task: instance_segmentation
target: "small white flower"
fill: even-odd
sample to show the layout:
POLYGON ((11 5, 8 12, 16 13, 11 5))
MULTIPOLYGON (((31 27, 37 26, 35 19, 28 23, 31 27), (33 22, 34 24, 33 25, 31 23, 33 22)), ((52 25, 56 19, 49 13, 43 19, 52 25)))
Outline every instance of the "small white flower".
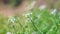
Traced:
POLYGON ((56 9, 52 9, 54 10, 51 10, 51 14, 55 14, 57 10, 56 9))
POLYGON ((11 32, 7 32, 6 34, 11 34, 11 32))
POLYGON ((32 12, 28 12, 30 13, 28 13, 22 15, 26 17, 32 14, 32 12))
POLYGON ((15 19, 14 17, 10 16, 9 17, 8 22, 10 22, 14 23, 15 19))
POLYGON ((45 9, 46 7, 46 5, 42 5, 38 8, 41 10, 45 9))
POLYGON ((32 34, 37 34, 37 32, 32 32, 32 34))

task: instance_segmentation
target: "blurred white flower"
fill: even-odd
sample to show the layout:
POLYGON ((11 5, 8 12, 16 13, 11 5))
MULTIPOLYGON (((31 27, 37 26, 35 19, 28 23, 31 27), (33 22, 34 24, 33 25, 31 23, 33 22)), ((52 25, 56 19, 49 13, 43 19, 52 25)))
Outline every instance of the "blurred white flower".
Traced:
POLYGON ((28 8, 29 10, 33 8, 36 2, 37 1, 33 1, 29 6, 28 8))
POLYGON ((7 32, 6 34, 11 34, 11 32, 7 32))
POLYGON ((57 10, 58 9, 52 9, 51 12, 51 14, 55 14, 57 10))
POLYGON ((9 15, 8 22, 10 22, 14 23, 15 19, 14 17, 10 16, 9 15))
POLYGON ((32 32, 32 34, 37 34, 37 32, 32 32))
POLYGON ((33 13, 31 12, 27 12, 29 13, 23 14, 23 16, 27 17, 33 13))
POLYGON ((46 5, 42 5, 38 8, 41 10, 45 9, 46 7, 46 5))

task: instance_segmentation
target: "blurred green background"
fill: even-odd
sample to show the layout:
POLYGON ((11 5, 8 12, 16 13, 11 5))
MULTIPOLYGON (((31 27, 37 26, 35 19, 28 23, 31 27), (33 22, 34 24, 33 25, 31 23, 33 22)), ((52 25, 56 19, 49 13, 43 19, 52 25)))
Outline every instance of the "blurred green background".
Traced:
MULTIPOLYGON (((41 10, 41 7, 40 10, 38 6, 38 8, 33 7, 33 8, 28 11, 30 12, 25 13, 22 15, 17 15, 15 14, 14 16, 6 17, 2 17, 4 16, 0 15, 0 34, 60 34, 60 10, 59 12, 57 8, 59 8, 60 4, 60 0, 58 0, 58 2, 52 6, 56 9, 55 13, 51 14, 50 8, 49 10, 47 7, 41 10)), ((11 3, 13 5, 12 3, 15 3, 13 1, 15 0, 11 0, 11 3)), ((53 10, 52 12, 54 12, 53 10)))

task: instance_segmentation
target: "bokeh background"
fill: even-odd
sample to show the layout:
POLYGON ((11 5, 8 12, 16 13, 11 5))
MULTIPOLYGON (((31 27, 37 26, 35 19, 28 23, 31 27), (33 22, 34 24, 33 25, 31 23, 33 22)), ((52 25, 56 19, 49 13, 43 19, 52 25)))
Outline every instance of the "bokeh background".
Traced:
POLYGON ((60 0, 0 0, 0 34, 60 34, 60 0))

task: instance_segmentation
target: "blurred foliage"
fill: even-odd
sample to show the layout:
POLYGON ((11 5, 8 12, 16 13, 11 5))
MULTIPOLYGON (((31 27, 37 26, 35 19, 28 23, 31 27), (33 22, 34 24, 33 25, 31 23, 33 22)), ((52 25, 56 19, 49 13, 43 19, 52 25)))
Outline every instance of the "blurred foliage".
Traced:
MULTIPOLYGON (((48 8, 41 10, 37 8, 37 9, 32 8, 30 11, 31 11, 31 14, 27 15, 24 14, 24 16, 22 15, 17 16, 17 15, 10 17, 5 18, 3 17, 0 18, 0 34, 7 34, 5 33, 10 32, 12 34, 60 34, 60 12, 58 10, 55 14, 51 14, 49 9, 48 8), (26 16, 26 17, 25 18, 25 16, 26 16)), ((56 6, 59 5, 58 3, 56 6)), ((30 13, 30 12, 29 11, 29 13, 30 13)), ((26 14, 27 14, 27 13, 26 12, 26 14)))
MULTIPOLYGON (((0 18, 0 34, 7 34, 5 33, 10 32, 14 34, 60 34, 60 13, 57 11, 55 14, 55 15, 50 14, 50 13, 49 9, 43 9, 45 10, 35 9, 37 10, 34 9, 29 10, 33 13, 31 14, 29 14, 26 18, 25 16, 25 20, 26 21, 22 22, 24 18, 24 16, 15 16, 12 18, 12 22, 11 20, 8 19, 10 18, 0 18), (15 20, 13 20, 14 17, 15 20), (8 22, 8 20, 9 20, 9 21, 8 22), (13 23, 13 21, 14 21, 14 22, 13 23), (23 23, 24 23, 24 24, 23 25, 23 23)), ((30 12, 29 11, 29 13, 30 13, 30 12)))

